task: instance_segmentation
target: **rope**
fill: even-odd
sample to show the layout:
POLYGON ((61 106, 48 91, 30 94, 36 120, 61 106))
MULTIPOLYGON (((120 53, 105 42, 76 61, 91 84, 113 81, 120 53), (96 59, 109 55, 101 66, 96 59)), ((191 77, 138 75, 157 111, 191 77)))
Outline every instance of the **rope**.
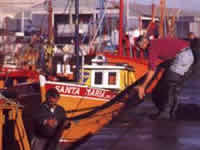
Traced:
MULTIPOLYGON (((142 78, 138 80, 121 92, 115 97, 108 102, 99 106, 92 108, 93 107, 87 108, 85 110, 93 109, 90 111, 85 113, 69 118, 68 119, 72 121, 80 120, 88 118, 94 118, 92 117, 103 116, 99 118, 101 118, 105 116, 110 113, 100 114, 102 115, 98 115, 95 113, 102 111, 102 110, 107 108, 117 103, 124 103, 123 110, 127 108, 128 104, 130 107, 130 102, 136 102, 130 98, 132 98, 132 97, 137 95, 137 91, 134 90, 134 93, 133 91, 134 87, 143 80, 145 76, 142 77, 142 78), (128 95, 126 94, 130 95, 130 97, 127 101, 127 98, 125 101, 124 98, 128 95)), ((119 112, 119 109, 115 109, 117 110, 111 112, 109 113, 119 112)), ((84 109, 80 110, 80 109, 77 111, 83 111, 84 109)), ((120 111, 122 111, 122 109, 120 106, 120 111)), ((68 132, 68 136, 70 133, 71 132, 68 132)), ((83 99, 80 100, 80 101, 81 102, 83 99)), ((77 106, 78 108, 78 105, 77 106)), ((78 127, 78 124, 77 125, 78 127)))
POLYGON ((101 105, 101 106, 94 108, 92 111, 84 113, 85 114, 82 114, 69 118, 71 120, 79 120, 84 119, 90 117, 96 113, 113 105, 114 104, 118 103, 116 102, 121 102, 127 104, 128 104, 128 102, 129 100, 124 101, 123 99, 128 95, 136 96, 137 92, 135 91, 136 92, 132 92, 134 91, 134 87, 143 80, 144 80, 145 76, 144 76, 138 80, 124 90, 117 95, 112 99, 106 103, 101 105))

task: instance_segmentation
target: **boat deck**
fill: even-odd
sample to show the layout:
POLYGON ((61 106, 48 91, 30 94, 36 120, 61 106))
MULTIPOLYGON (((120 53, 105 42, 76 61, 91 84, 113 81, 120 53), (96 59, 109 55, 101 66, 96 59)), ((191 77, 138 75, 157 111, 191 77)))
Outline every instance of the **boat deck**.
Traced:
POLYGON ((149 96, 144 102, 138 106, 134 106, 130 107, 123 113, 109 124, 102 129, 96 134, 80 145, 73 149, 80 150, 124 150, 122 149, 131 150, 182 150, 200 150, 200 133, 200 93, 199 91, 200 87, 200 71, 193 75, 191 79, 186 82, 185 86, 180 95, 179 98, 181 102, 180 108, 177 113, 177 120, 173 121, 165 120, 161 120, 153 121, 148 118, 148 113, 153 112, 151 111, 155 109, 149 96))

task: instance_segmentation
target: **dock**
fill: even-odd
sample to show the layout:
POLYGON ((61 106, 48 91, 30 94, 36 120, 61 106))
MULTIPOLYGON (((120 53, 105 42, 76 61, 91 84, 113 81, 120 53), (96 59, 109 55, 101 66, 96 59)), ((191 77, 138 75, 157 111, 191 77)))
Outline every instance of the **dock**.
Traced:
POLYGON ((183 89, 179 97, 181 103, 179 108, 176 114, 178 120, 152 120, 148 118, 148 114, 155 110, 154 106, 151 101, 151 97, 147 97, 144 102, 136 106, 129 107, 115 119, 107 125, 96 134, 85 141, 79 145, 74 147, 73 149, 78 150, 148 150, 200 150, 200 141, 199 143, 200 135, 200 96, 200 73, 196 72, 185 84, 183 89))

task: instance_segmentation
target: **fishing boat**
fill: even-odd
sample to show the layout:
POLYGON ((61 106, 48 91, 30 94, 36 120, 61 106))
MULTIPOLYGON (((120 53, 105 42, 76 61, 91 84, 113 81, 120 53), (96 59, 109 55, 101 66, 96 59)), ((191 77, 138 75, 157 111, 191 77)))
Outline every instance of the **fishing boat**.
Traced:
MULTIPOLYGON (((114 55, 110 53, 100 52, 102 53, 96 53, 95 56, 91 60, 90 64, 85 64, 81 67, 76 65, 75 71, 79 75, 83 75, 78 79, 80 80, 68 81, 63 82, 50 80, 44 76, 46 75, 41 74, 39 78, 40 80, 40 85, 42 100, 43 102, 45 99, 45 94, 48 90, 52 88, 56 88, 60 94, 59 104, 65 108, 67 115, 71 121, 71 127, 62 133, 61 141, 66 141, 70 143, 76 142, 86 137, 90 136, 94 134, 98 131, 121 112, 126 105, 127 101, 131 101, 138 102, 137 93, 134 88, 142 78, 145 74, 147 70, 147 60, 144 56, 139 57, 127 55, 123 56, 121 52, 125 50, 128 51, 128 49, 124 49, 122 44, 123 36, 123 32, 121 29, 120 34, 120 41, 118 53, 114 55)), ((121 7, 120 20, 120 29, 123 28, 123 24, 122 20, 123 16, 123 9, 121 7)), ((75 41, 75 53, 78 48, 78 41, 75 41)), ((120 6, 123 7, 123 0, 120 0, 120 6)), ((75 78, 77 74, 74 74, 75 78)))
POLYGON ((37 71, 29 68, 27 67, 18 66, 17 64, 11 62, 5 61, 4 61, 2 65, 0 67, 0 88, 7 88, 15 86, 18 83, 25 82, 29 82, 29 83, 38 81, 38 79, 39 75, 37 71))
MULTIPOLYGON (((14 37, 14 34, 9 32, 8 33, 7 24, 7 18, 5 18, 4 21, 6 25, 4 26, 6 26, 4 30, 5 30, 2 36, 2 42, 0 46, 0 88, 8 88, 14 86, 18 83, 23 82, 29 82, 36 81, 38 78, 38 74, 34 66, 27 63, 25 64, 24 58, 25 54, 23 54, 25 49, 27 49, 24 42, 23 44, 18 41, 17 42, 16 34, 14 37), (24 43, 24 47, 22 46, 24 43)), ((28 51, 30 50, 25 50, 28 51)))
POLYGON ((76 141, 82 137, 90 134, 94 134, 98 130, 104 126, 108 121, 112 119, 112 116, 120 110, 119 108, 122 107, 121 103, 117 102, 109 107, 104 109, 99 109, 104 105, 110 102, 114 99, 119 92, 124 89, 128 86, 135 82, 134 70, 129 66, 123 66, 105 65, 107 64, 99 65, 94 64, 90 65, 84 65, 84 82, 80 83, 68 83, 52 81, 46 81, 44 76, 40 75, 40 83, 42 96, 47 90, 51 88, 56 88, 61 96, 60 101, 59 99, 59 104, 64 107, 67 112, 68 117, 72 119, 72 125, 70 129, 64 132, 63 137, 71 141, 76 141))

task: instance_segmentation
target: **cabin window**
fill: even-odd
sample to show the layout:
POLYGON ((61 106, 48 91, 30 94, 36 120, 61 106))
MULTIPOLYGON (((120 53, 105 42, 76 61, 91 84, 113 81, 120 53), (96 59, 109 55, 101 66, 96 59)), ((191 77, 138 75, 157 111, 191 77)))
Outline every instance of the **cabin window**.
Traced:
POLYGON ((108 77, 108 84, 111 85, 115 85, 116 83, 116 76, 117 76, 116 72, 109 72, 108 77))
POLYGON ((119 89, 120 87, 120 70, 100 70, 96 71, 98 70, 93 70, 91 76, 91 85, 92 87, 105 88, 119 89))
POLYGON ((102 84, 103 80, 103 73, 101 72, 95 72, 95 84, 100 85, 102 84))

